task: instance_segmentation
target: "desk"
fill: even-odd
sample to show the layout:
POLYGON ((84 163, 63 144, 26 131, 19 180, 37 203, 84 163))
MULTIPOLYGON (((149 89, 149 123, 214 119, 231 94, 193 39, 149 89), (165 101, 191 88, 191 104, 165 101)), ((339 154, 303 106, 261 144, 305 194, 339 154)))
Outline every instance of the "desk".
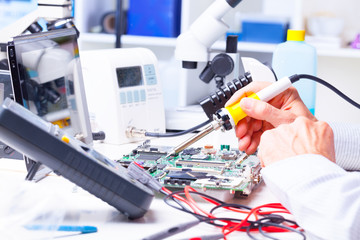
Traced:
MULTIPOLYGON (((98 232, 89 234, 79 234, 59 232, 52 232, 51 237, 56 236, 62 239, 95 240, 137 240, 178 224, 194 220, 196 218, 172 208, 163 203, 162 196, 156 196, 151 205, 149 210, 143 218, 132 221, 127 219, 114 208, 63 178, 53 174, 37 183, 23 183, 26 172, 24 163, 20 160, 0 159, 0 214, 0 239, 39 239, 30 235, 35 231, 25 231, 20 228, 22 221, 26 222, 27 215, 32 213, 26 212, 17 215, 21 217, 17 220, 15 214, 9 214, 9 210, 20 204, 27 203, 38 210, 46 213, 48 209, 63 210, 64 215, 61 219, 63 225, 89 225, 98 227, 98 232)), ((277 202, 276 197, 272 195, 262 182, 247 199, 229 199, 229 201, 239 203, 253 207, 266 203, 277 202)), ((114 146, 102 144, 95 144, 95 149, 113 159, 128 153, 140 143, 133 143, 120 146, 114 146)), ((203 223, 195 227, 167 239, 181 239, 203 235, 219 233, 219 229, 203 223)), ((175 145, 189 136, 179 138, 165 139, 156 139, 152 141, 154 145, 158 144, 175 145)), ((208 141, 216 142, 219 138, 218 133, 212 133, 207 138, 195 143, 200 145, 208 141)), ((279 233, 278 236, 282 239, 300 239, 298 235, 290 233, 279 233)), ((246 233, 231 233, 227 239, 248 239, 246 233)), ((233 136, 228 139, 224 135, 220 135, 225 143, 236 140, 233 136)), ((209 205, 205 203, 199 203, 205 207, 209 205)))

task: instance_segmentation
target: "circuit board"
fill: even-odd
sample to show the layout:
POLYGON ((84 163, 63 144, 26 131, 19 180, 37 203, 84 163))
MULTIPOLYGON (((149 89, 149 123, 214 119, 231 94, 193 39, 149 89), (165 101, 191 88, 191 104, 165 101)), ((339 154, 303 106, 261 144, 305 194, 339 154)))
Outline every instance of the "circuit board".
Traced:
POLYGON ((257 184, 261 182, 260 168, 261 168, 259 159, 254 155, 249 156, 242 152, 236 149, 231 149, 229 145, 222 145, 217 149, 210 145, 197 148, 187 148, 175 156, 165 157, 172 149, 172 147, 151 145, 149 140, 139 146, 130 153, 117 160, 120 164, 126 167, 134 161, 145 169, 164 186, 168 188, 182 188, 186 185, 205 191, 208 189, 227 190, 236 197, 245 197, 249 195, 257 184))

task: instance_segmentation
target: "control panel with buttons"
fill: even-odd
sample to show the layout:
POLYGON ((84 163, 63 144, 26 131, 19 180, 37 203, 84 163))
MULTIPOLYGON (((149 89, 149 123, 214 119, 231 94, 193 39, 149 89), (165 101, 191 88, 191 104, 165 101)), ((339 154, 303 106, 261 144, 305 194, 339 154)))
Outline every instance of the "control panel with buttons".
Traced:
POLYGON ((125 134, 125 130, 130 126, 140 129, 145 129, 151 132, 165 132, 165 119, 163 99, 161 85, 157 68, 157 61, 156 57, 149 49, 141 48, 125 48, 121 49, 96 50, 80 52, 83 73, 89 111, 94 125, 99 129, 93 129, 93 131, 104 131, 106 136, 104 142, 114 144, 120 144, 140 140, 136 138, 128 139, 125 134))

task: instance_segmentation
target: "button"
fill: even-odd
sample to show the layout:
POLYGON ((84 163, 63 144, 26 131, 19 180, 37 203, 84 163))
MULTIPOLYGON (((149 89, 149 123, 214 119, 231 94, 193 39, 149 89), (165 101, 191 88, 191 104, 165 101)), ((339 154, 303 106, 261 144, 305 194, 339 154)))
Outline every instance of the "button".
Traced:
POLYGON ((144 89, 143 88, 140 92, 140 101, 144 102, 145 100, 146 102, 146 93, 144 89))
POLYGON ((144 72, 146 76, 149 75, 155 75, 155 69, 153 64, 147 64, 149 65, 144 65, 144 72))
POLYGON ((134 102, 139 102, 140 98, 140 95, 138 90, 134 90, 133 94, 134 98, 134 102))
POLYGON ((9 51, 9 55, 11 58, 14 57, 14 49, 10 48, 9 51))
POLYGON ((120 92, 120 104, 126 104, 126 96, 125 92, 120 92))
POLYGON ((127 103, 133 103, 133 96, 131 91, 128 91, 127 94, 127 103))
POLYGON ((61 139, 63 142, 68 143, 70 142, 70 140, 68 136, 64 135, 63 135, 61 139))
POLYGON ((150 76, 146 76, 147 84, 148 85, 156 85, 157 81, 156 76, 154 75, 150 76))

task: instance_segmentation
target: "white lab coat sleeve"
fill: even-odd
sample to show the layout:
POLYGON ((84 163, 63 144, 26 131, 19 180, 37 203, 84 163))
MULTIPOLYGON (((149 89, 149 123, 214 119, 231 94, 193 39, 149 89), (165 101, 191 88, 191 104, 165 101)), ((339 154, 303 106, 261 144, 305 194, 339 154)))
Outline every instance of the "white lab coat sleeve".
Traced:
POLYGON ((333 131, 334 135, 336 162, 337 164, 346 170, 356 171, 360 171, 360 124, 340 123, 329 123, 329 124, 333 131))
POLYGON ((307 155, 301 155, 274 163, 262 169, 262 175, 266 184, 283 205, 294 215, 296 221, 305 231, 309 239, 343 240, 356 240, 360 239, 360 173, 356 172, 348 172, 324 157, 320 155, 309 154, 307 155))

